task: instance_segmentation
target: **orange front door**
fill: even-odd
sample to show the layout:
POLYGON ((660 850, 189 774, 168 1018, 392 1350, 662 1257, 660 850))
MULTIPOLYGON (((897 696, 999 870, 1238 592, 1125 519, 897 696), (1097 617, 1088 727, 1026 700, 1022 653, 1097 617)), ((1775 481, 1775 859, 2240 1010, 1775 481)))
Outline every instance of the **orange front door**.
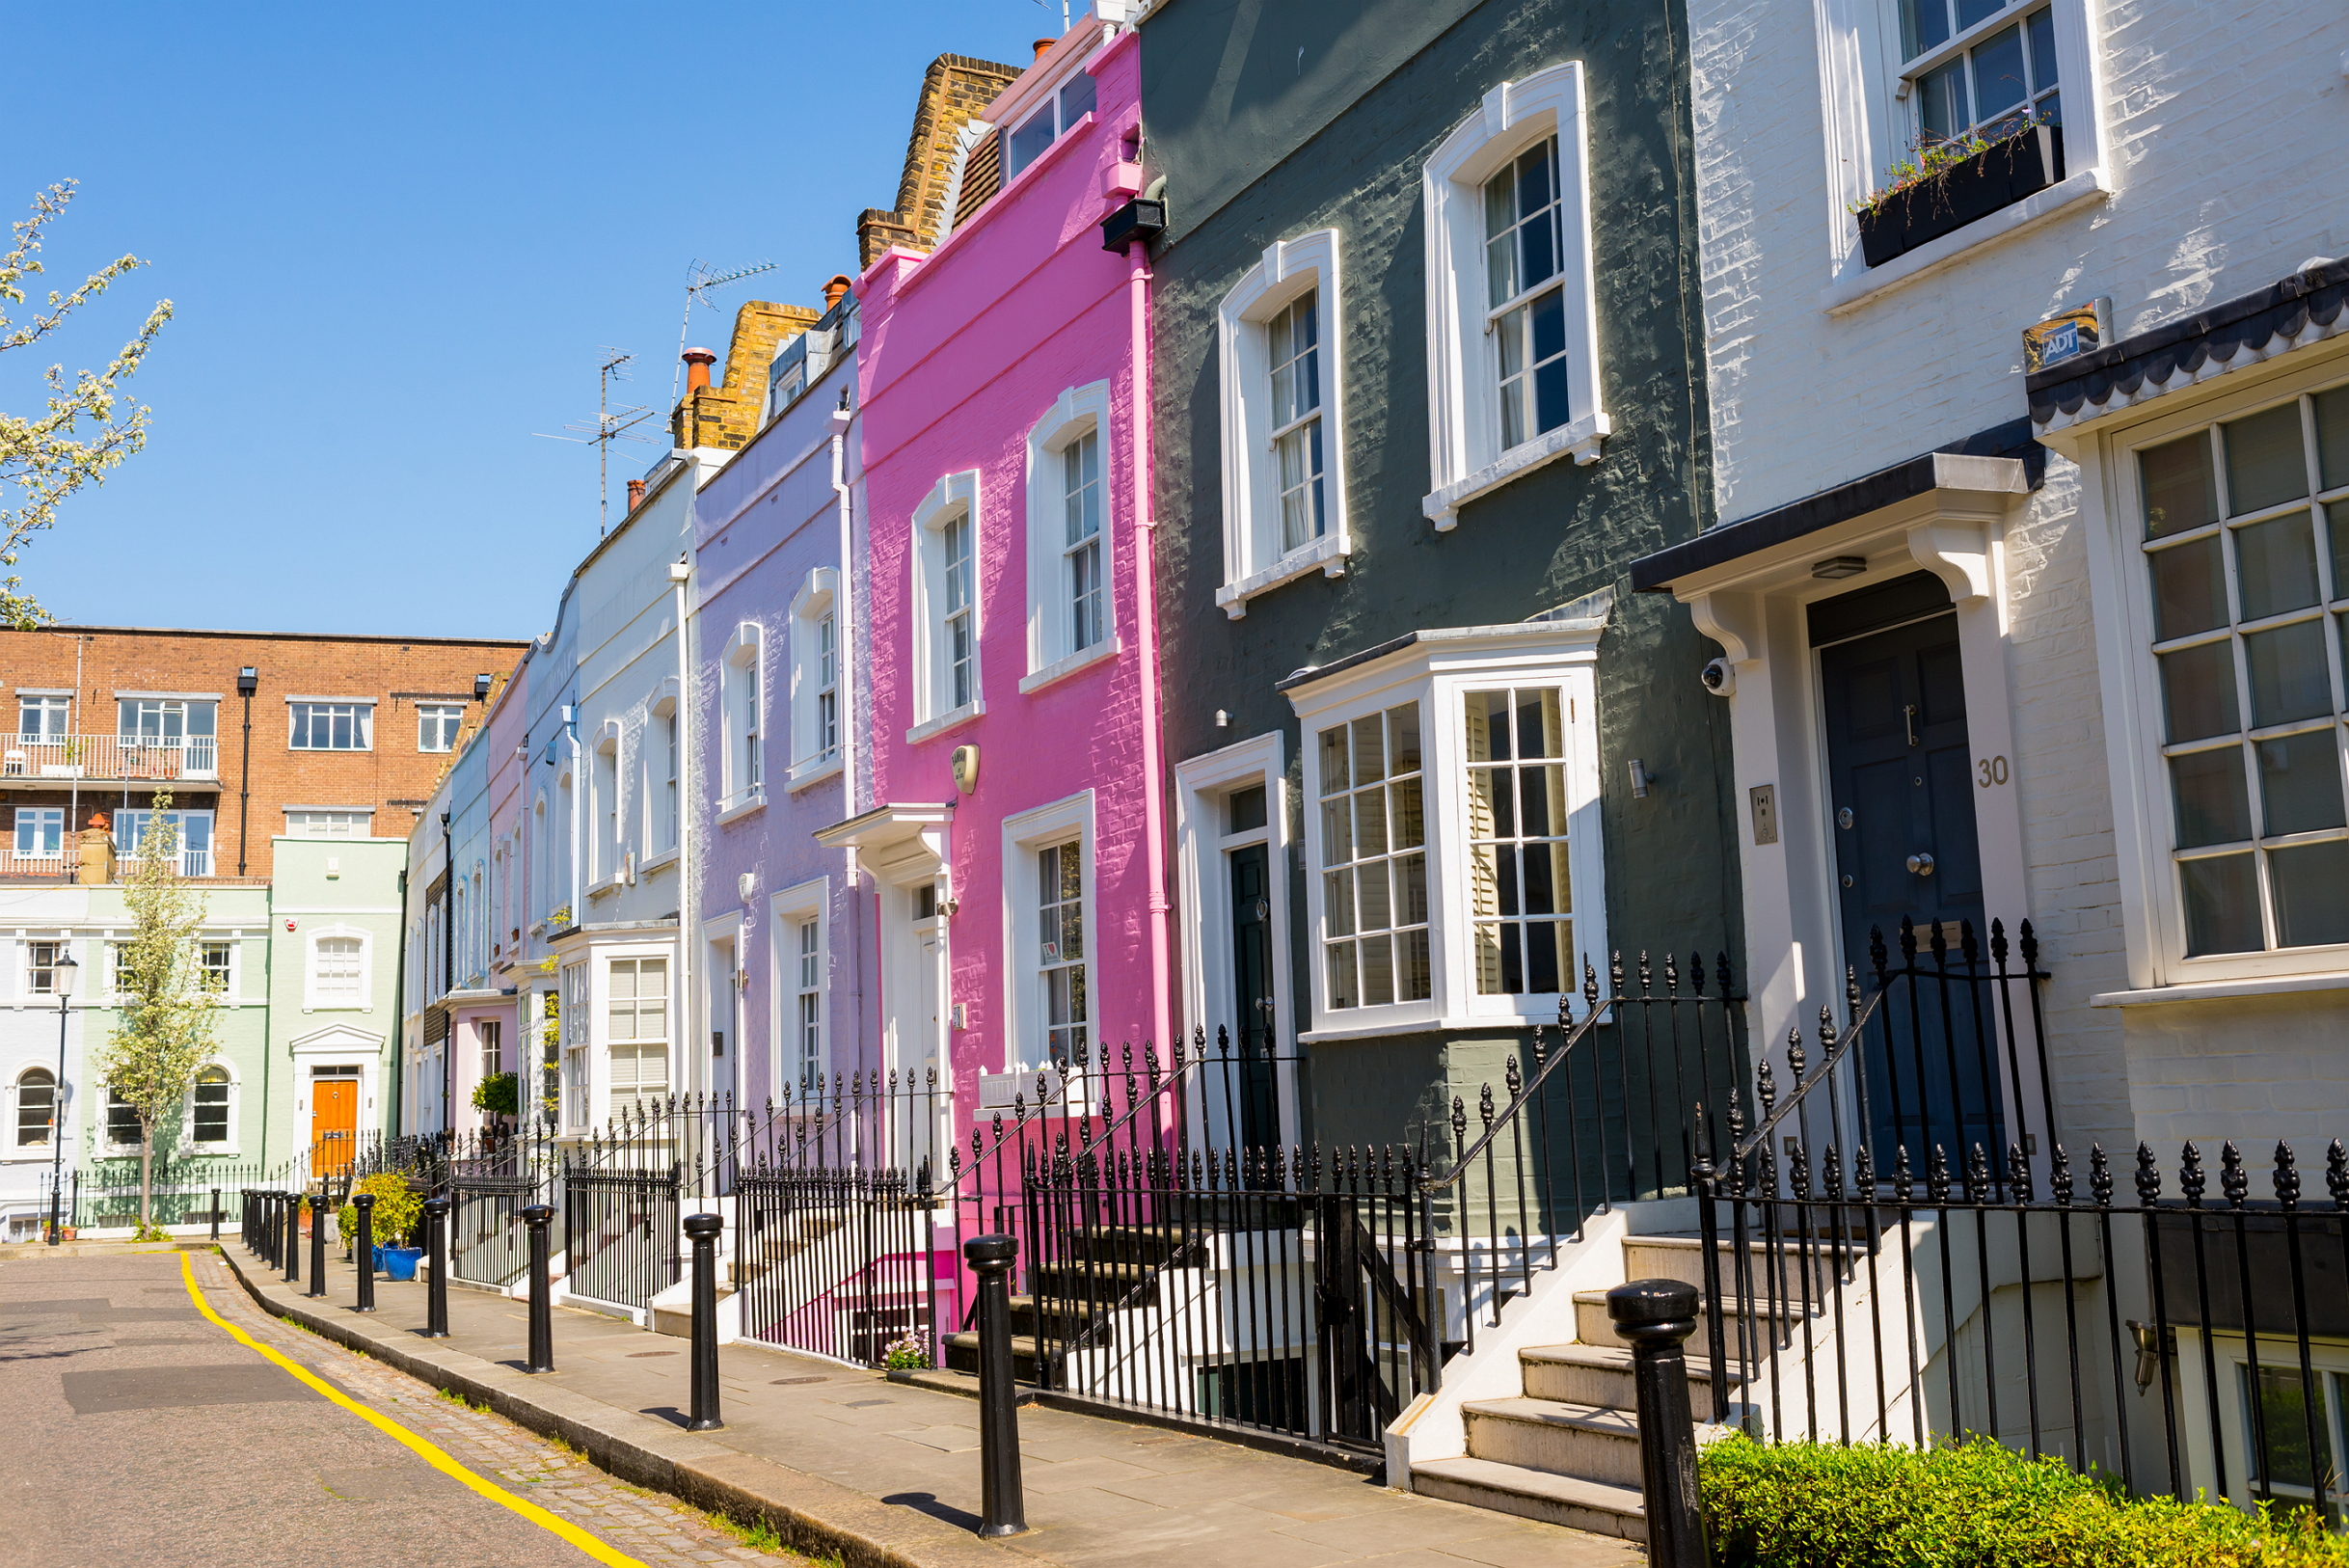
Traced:
POLYGON ((317 1079, 312 1082, 312 1134, 311 1168, 314 1175, 338 1174, 346 1168, 352 1158, 357 1122, 359 1082, 348 1079, 317 1079))

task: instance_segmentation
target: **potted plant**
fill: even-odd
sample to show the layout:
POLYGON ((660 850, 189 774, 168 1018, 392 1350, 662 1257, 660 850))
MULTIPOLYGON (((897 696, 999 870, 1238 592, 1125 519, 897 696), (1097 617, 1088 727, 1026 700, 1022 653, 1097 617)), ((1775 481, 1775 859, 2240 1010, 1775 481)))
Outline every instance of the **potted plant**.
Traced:
POLYGON ((472 1104, 492 1119, 492 1124, 497 1125, 511 1120, 518 1114, 519 1096, 519 1079, 516 1073, 505 1072, 487 1076, 477 1083, 472 1095, 472 1104))
POLYGON ((1858 220, 1865 264, 1873 268, 2063 180, 2065 176, 2062 127, 2022 118, 1970 136, 1946 140, 1922 140, 1911 148, 1912 156, 1891 167, 1886 185, 1851 206, 1858 220))
MULTIPOLYGON (((371 1226, 375 1268, 392 1281, 413 1281, 421 1249, 408 1244, 414 1239, 422 1203, 404 1176, 390 1173, 378 1173, 360 1179, 352 1192, 374 1195, 371 1226)), ((356 1205, 346 1201, 337 1212, 339 1232, 346 1238, 356 1238, 358 1223, 356 1205)))

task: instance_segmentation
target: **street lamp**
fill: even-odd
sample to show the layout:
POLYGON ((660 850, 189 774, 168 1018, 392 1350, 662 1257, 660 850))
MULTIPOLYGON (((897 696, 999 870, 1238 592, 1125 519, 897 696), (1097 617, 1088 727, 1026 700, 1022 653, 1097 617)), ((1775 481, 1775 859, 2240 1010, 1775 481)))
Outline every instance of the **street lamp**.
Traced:
POLYGON ((52 987, 60 1002, 60 1042, 59 1067, 51 1095, 51 1137, 53 1148, 53 1173, 49 1244, 54 1247, 62 1242, 62 1169, 68 1008, 80 966, 63 943, 51 970, 52 987))

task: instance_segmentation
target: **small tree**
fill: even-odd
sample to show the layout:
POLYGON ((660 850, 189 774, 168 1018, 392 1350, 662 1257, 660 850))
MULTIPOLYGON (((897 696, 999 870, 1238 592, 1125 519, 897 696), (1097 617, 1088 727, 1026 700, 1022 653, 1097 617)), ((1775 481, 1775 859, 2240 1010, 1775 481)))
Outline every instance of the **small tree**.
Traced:
POLYGON ((201 963, 197 938, 204 918, 204 902, 178 874, 179 833, 167 817, 172 798, 167 790, 155 796, 144 837, 130 865, 124 896, 134 922, 134 936, 120 954, 115 982, 122 1017, 105 1044, 95 1077, 122 1097, 138 1117, 141 1133, 141 1231, 150 1229, 152 1166, 157 1124, 176 1112, 214 1048, 215 1001, 201 963))

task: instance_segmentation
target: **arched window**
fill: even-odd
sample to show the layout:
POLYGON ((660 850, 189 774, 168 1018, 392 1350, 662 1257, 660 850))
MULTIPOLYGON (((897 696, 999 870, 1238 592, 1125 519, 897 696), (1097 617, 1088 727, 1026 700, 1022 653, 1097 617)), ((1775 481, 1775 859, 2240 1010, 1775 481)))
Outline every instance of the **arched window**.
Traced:
POLYGON ((202 1068, 197 1076, 193 1092, 192 1136, 198 1146, 226 1146, 231 1142, 231 1102, 232 1083, 230 1073, 224 1067, 214 1065, 202 1068))
POLYGON ((35 1067, 21 1073, 15 1083, 15 1146, 20 1149, 50 1147, 56 1121, 57 1088, 55 1074, 46 1068, 35 1067))

